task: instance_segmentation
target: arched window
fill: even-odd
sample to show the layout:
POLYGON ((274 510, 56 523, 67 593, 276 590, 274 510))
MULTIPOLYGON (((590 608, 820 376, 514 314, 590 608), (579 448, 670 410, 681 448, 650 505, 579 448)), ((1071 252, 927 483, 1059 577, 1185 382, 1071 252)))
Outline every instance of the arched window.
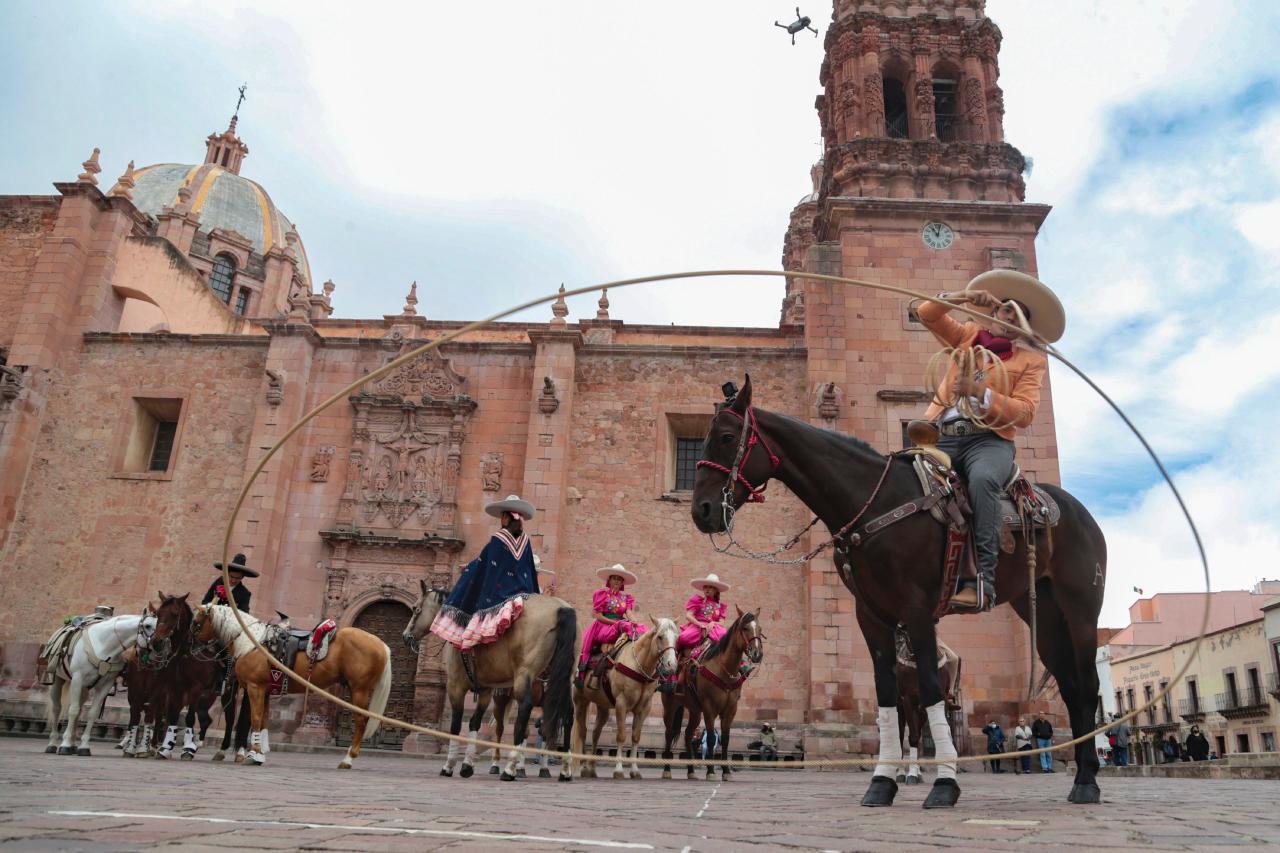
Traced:
POLYGON ((235 261, 230 255, 220 254, 215 257, 212 271, 209 278, 210 284, 214 291, 224 303, 230 303, 236 267, 235 261))
POLYGON ((935 121, 936 133, 939 140, 945 142, 957 141, 960 139, 959 130, 957 83, 956 79, 944 79, 934 78, 933 83, 933 92, 935 108, 935 121))
POLYGON ((905 139, 909 137, 909 129, 906 94, 903 84, 900 80, 890 77, 886 77, 883 82, 883 96, 885 113, 886 135, 891 138, 905 139))

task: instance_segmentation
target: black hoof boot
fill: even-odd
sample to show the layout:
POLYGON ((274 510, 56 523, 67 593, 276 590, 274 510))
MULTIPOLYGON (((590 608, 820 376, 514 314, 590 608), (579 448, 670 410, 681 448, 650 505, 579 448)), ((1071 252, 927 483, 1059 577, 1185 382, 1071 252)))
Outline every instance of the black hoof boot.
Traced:
POLYGON ((60 756, 67 756, 74 755, 75 751, 73 748, 60 746, 57 750, 57 754, 60 756))
POLYGON ((557 779, 561 782, 572 782, 574 777, 570 776, 561 774, 557 779))
POLYGON ((960 788, 956 781, 951 779, 937 779, 934 784, 929 795, 923 804, 923 808, 927 809, 944 808, 953 808, 960 796, 960 788))
POLYGON ((470 778, 474 772, 473 766, 469 764, 463 764, 460 769, 460 776, 463 778, 470 778))
POLYGON ((1101 802, 1100 789, 1096 783, 1081 784, 1077 783, 1073 787, 1068 797, 1068 801, 1077 804, 1097 804, 1101 802))
POLYGON ((47 745, 44 751, 45 754, 56 754, 58 749, 58 748, 52 745, 47 745))
POLYGON ((517 777, 504 771, 500 775, 501 781, 515 781, 517 777))
POLYGON ((497 775, 501 772, 497 765, 491 765, 488 771, 490 775, 497 775))
POLYGON ((907 777, 904 773, 900 772, 895 775, 895 781, 898 783, 905 783, 908 781, 907 777))
POLYGON ((87 747, 82 748, 77 748, 76 755, 83 757, 87 757, 91 756, 91 749, 87 747))
POLYGON ((453 777, 453 770, 446 768, 442 768, 440 771, 440 775, 446 777, 453 777))
POLYGON ((518 778, 526 778, 527 775, 526 768, 522 767, 518 767, 516 774, 518 778))
POLYGON ((545 768, 540 768, 538 776, 541 778, 550 778, 551 774, 549 769, 544 767, 545 768))
POLYGON ((892 805, 898 789, 897 783, 891 778, 884 776, 873 776, 871 783, 861 802, 861 806, 874 807, 886 807, 892 805))

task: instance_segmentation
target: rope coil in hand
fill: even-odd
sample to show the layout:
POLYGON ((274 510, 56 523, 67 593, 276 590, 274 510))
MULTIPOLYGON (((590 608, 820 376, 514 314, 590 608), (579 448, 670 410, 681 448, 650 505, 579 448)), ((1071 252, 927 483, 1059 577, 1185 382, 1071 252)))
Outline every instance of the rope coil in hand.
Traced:
MULTIPOLYGON (((660 274, 589 285, 530 300, 480 320, 472 321, 400 356, 338 390, 288 428, 259 461, 238 496, 225 531, 221 564, 224 583, 229 587, 230 544, 236 520, 256 480, 272 457, 311 420, 367 383, 373 381, 428 352, 517 313, 567 297, 649 283, 698 278, 771 277, 820 281, 898 294, 912 299, 931 300, 935 298, 905 288, 864 280, 826 274, 747 269, 743 270, 705 270, 660 274)), ((1005 753, 959 756, 953 759, 881 759, 877 757, 852 759, 805 759, 779 765, 789 768, 832 768, 876 765, 882 763, 929 766, 1029 756, 1071 748, 1134 718, 1166 697, 1194 662, 1207 630, 1210 611, 1210 575, 1207 558, 1198 530, 1183 499, 1155 451, 1125 413, 1085 373, 1044 340, 1031 332, 959 304, 952 308, 1014 331, 1031 335, 1033 345, 1045 351, 1075 373, 1111 407, 1140 442, 1169 487, 1194 538, 1205 580, 1204 608, 1196 644, 1175 676, 1145 704, 1083 735, 1054 746, 1005 753)), ((451 733, 391 717, 359 707, 319 687, 276 658, 250 631, 232 597, 228 603, 243 636, 277 668, 309 691, 320 694, 342 708, 389 725, 446 740, 485 748, 595 762, 599 756, 525 746, 517 747, 451 733)), ((628 760, 638 765, 661 766, 672 764, 720 765, 724 760, 695 758, 649 759, 636 756, 628 760)))

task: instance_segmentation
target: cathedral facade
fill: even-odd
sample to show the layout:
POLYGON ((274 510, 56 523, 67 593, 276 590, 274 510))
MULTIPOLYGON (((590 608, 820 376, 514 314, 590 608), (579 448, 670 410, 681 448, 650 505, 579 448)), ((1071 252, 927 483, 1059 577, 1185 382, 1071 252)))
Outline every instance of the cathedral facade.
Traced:
MULTIPOLYGON (((443 674, 436 642, 414 655, 398 640, 421 581, 448 585, 494 530, 483 504, 517 492, 539 510, 529 529, 542 560, 587 624, 596 568, 620 561, 641 577, 634 591, 644 614, 680 616, 692 578, 713 570, 734 586, 726 600, 760 613, 767 637, 764 672, 747 684, 739 719, 773 721, 802 738, 809 754, 861 749, 875 740, 871 663, 853 617, 853 601, 825 555, 799 568, 742 561, 717 555, 689 521, 692 466, 724 382, 751 373, 757 405, 857 436, 886 451, 903 447, 905 422, 925 409, 924 370, 937 345, 902 298, 805 279, 805 272, 840 274, 931 292, 959 288, 987 268, 1035 271, 1035 237, 1050 209, 1023 201, 1024 157, 1004 140, 997 57, 1001 35, 978 0, 836 0, 816 102, 826 151, 785 235, 782 262, 790 277, 776 328, 637 326, 611 316, 605 294, 594 317, 573 318, 558 301, 544 323, 498 323, 446 345, 363 387, 310 423, 266 466, 235 523, 231 546, 263 574, 250 582, 256 616, 286 611, 297 626, 329 617, 379 633, 395 651, 396 687, 388 713, 432 724, 441 718, 443 674)), ((366 320, 332 316, 333 283, 314 281, 301 236, 263 188, 242 174, 249 151, 233 122, 207 139, 201 164, 160 164, 129 170, 104 191, 95 154, 51 196, 0 196, 0 698, 25 696, 34 681, 36 648, 64 616, 104 603, 135 612, 158 591, 204 593, 238 492, 262 455, 306 412, 347 384, 408 350, 464 324, 433 319, 412 288, 400 313, 366 320)), ((944 619, 940 633, 964 658, 963 707, 978 724, 1026 711, 1027 632, 1007 606, 986 615, 944 619)), ((806 509, 775 483, 769 502, 741 515, 747 545, 777 545, 809 522, 806 509)), ((1019 463, 1034 480, 1058 482, 1051 390, 1047 386, 1034 429, 1019 439, 1019 463)), ((342 741, 350 720, 314 701, 287 707, 286 731, 299 738, 342 741)))

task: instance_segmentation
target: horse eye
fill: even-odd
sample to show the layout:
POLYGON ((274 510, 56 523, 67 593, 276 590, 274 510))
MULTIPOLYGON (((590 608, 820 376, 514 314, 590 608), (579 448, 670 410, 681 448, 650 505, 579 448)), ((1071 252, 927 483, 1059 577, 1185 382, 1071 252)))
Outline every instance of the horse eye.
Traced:
POLYGON ((723 433, 720 440, 722 444, 729 444, 734 441, 734 437, 732 433, 723 433))

